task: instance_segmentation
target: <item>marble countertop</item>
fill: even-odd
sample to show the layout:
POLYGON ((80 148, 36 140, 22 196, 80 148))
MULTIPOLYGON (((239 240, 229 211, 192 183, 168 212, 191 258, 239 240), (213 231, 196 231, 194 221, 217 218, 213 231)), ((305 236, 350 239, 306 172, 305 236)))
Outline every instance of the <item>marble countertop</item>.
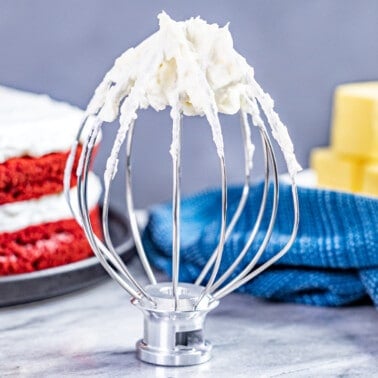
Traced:
POLYGON ((116 283, 109 280, 92 288, 61 297, 31 304, 0 309, 0 377, 60 377, 67 376, 90 377, 154 377, 158 378, 189 377, 275 377, 279 376, 302 377, 367 377, 378 376, 378 312, 372 307, 366 306, 335 309, 266 302, 246 295, 233 294, 225 298, 217 309, 208 316, 206 332, 214 347, 212 360, 202 365, 182 368, 157 367, 140 362, 135 357, 134 344, 142 336, 142 314, 130 304, 128 296, 116 283))

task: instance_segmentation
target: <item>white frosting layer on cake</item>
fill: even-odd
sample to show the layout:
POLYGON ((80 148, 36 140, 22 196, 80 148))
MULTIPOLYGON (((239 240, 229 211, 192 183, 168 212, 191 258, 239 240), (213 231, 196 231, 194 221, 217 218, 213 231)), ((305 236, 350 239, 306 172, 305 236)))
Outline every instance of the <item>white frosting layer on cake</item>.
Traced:
MULTIPOLYGON (((18 202, 7 204, 0 206, 0 232, 13 232, 29 226, 73 218, 63 193, 58 194, 47 195, 38 199, 18 202)), ((88 205, 89 209, 93 209, 97 204, 101 194, 101 187, 100 180, 96 177, 94 173, 89 173, 88 180, 88 205)), ((72 188, 71 193, 73 200, 74 209, 76 210, 76 188, 72 188)))
POLYGON ((0 164, 11 158, 24 156, 39 157, 54 152, 64 152, 69 150, 76 136, 80 124, 84 116, 84 112, 80 109, 63 102, 57 102, 45 95, 40 95, 8 88, 0 86, 0 164))

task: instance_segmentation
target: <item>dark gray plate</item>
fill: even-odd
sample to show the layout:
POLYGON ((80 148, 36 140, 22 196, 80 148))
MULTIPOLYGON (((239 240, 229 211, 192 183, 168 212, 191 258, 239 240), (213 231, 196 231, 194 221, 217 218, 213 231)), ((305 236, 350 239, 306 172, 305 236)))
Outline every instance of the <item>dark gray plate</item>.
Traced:
MULTIPOLYGON (((5 306, 25 303, 65 294, 94 284, 108 276, 95 256, 78 262, 30 273, 0 277, 0 307, 5 306)), ((123 260, 126 261, 131 258, 134 253, 134 245, 129 230, 127 220, 123 215, 117 213, 114 209, 110 209, 109 215, 110 231, 112 239, 117 251, 123 260)))

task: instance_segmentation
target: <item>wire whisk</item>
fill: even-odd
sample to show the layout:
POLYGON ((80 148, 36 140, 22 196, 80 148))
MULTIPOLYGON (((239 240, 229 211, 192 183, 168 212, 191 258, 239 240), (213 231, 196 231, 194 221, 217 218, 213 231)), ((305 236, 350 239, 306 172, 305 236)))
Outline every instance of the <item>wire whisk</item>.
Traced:
MULTIPOLYGON (((94 252, 109 275, 131 295, 132 301, 144 314, 144 336, 137 344, 137 354, 140 359, 153 364, 178 366, 197 364, 207 361, 211 354, 211 344, 204 338, 204 324, 207 313, 217 306, 222 298, 240 287, 268 268, 289 251, 296 237, 299 221, 299 207, 295 176, 300 167, 296 162, 291 141, 286 130, 273 107, 273 102, 254 79, 252 69, 241 56, 234 52, 233 60, 240 70, 239 103, 240 123, 244 154, 244 181, 242 193, 236 210, 227 225, 227 185, 226 166, 221 126, 218 115, 222 107, 217 99, 218 94, 202 68, 195 60, 190 61, 193 77, 183 77, 183 59, 191 59, 193 47, 189 36, 189 25, 184 36, 182 23, 176 23, 163 12, 160 16, 160 30, 132 51, 129 50, 120 57, 99 86, 88 108, 68 158, 65 173, 65 191, 71 210, 83 228, 94 252), (172 142, 170 152, 172 159, 172 242, 172 281, 158 283, 143 245, 134 204, 132 185, 132 148, 138 109, 148 106, 159 108, 169 107, 172 120, 172 142), (220 226, 219 243, 194 283, 179 283, 180 259, 180 208, 181 186, 180 177, 182 130, 185 115, 204 115, 210 126, 219 161, 221 180, 220 226), (108 215, 111 185, 117 171, 120 149, 125 144, 126 188, 126 203, 131 230, 137 252, 149 281, 149 285, 142 285, 133 275, 118 255, 111 241, 108 224, 108 215), (245 207, 249 195, 254 151, 251 129, 253 124, 257 129, 262 143, 264 158, 264 188, 257 216, 244 247, 224 273, 219 274, 225 244, 230 237, 245 207), (103 124, 114 120, 120 111, 120 124, 104 174, 104 197, 102 220, 104 240, 100 240, 94 233, 90 221, 87 200, 89 166, 92 159, 95 143, 103 124), (291 180, 294 213, 292 232, 284 247, 262 265, 258 264, 272 236, 279 202, 279 184, 276 155, 262 115, 261 110, 272 129, 272 134, 280 146, 286 160, 291 180), (172 65, 166 41, 170 43, 170 53, 174 58, 175 83, 167 96, 166 106, 156 105, 149 97, 150 86, 159 71, 168 64, 172 65), (264 237, 250 261, 245 263, 247 253, 256 240, 263 219, 267 214, 267 200, 271 181, 273 186, 272 208, 269 214, 269 223, 264 237), (75 199, 71 197, 69 189, 74 160, 83 132, 86 136, 76 172, 78 181, 75 199), (194 93, 185 80, 192 82, 202 101, 201 105, 196 105, 194 93), (143 46, 143 61, 138 60, 138 49, 143 46), (175 33, 173 42, 168 38, 173 28, 175 33), (243 267, 239 273, 232 276, 239 266, 243 267), (180 50, 180 54, 171 53, 175 48, 180 50), (196 106, 202 107, 194 113, 196 106), (157 43, 164 48, 156 48, 157 43)), ((192 22, 204 22, 199 19, 191 19, 192 22)))

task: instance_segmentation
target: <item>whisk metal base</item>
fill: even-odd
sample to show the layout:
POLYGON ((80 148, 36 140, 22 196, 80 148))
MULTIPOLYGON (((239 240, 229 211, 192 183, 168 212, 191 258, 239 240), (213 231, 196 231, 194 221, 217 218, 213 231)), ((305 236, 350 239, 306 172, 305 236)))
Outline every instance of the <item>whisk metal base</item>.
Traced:
POLYGON ((172 284, 171 282, 150 285, 145 288, 155 303, 141 299, 133 298, 132 303, 144 313, 144 337, 136 343, 138 358, 142 361, 158 365, 169 366, 183 366, 200 364, 208 361, 211 357, 212 344, 204 339, 204 325, 207 313, 216 307, 220 303, 208 294, 197 304, 203 290, 202 286, 192 284, 180 283, 177 289, 178 297, 177 304, 172 295, 172 284))

